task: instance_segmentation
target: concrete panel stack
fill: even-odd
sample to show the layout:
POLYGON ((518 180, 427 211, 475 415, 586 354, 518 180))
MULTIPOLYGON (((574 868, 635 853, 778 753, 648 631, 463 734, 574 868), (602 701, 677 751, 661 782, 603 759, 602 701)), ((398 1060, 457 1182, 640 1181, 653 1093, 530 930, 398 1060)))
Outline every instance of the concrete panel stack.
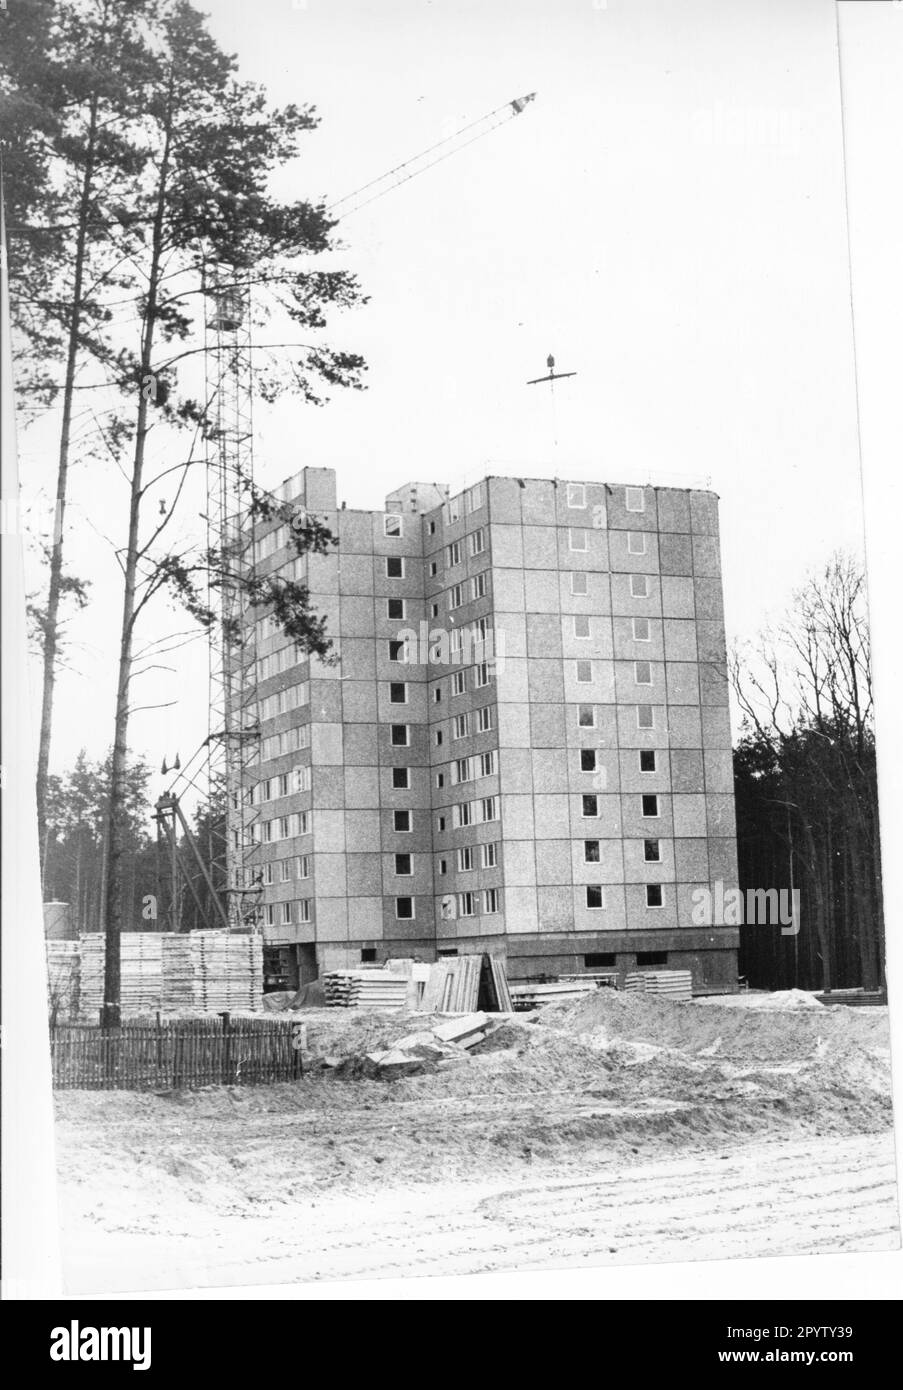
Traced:
POLYGON ((624 990, 634 992, 644 992, 648 994, 667 997, 675 1001, 689 1001, 692 997, 692 975, 690 971, 660 971, 630 972, 625 978, 624 990))
POLYGON ((220 931, 197 931, 188 934, 193 970, 193 1004, 206 1013, 234 1009, 257 1009, 262 1007, 263 983, 262 938, 258 935, 231 933, 220 931))
POLYGON ((385 1012, 398 1012, 405 1009, 408 991, 408 979, 401 974, 387 970, 338 970, 323 976, 323 985, 327 1007, 358 1007, 369 1010, 385 1012))

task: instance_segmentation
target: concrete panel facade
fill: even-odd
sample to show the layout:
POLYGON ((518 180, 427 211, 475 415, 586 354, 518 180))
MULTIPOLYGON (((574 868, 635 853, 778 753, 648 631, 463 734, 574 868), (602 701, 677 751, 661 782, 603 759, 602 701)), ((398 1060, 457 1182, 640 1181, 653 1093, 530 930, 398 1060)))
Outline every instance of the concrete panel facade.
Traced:
MULTIPOLYGON (((515 976, 587 969, 602 955, 628 970, 639 960, 692 961, 701 987, 734 987, 737 933, 694 926, 692 893, 717 881, 736 885, 735 822, 716 497, 702 491, 490 477, 453 499, 439 484, 408 484, 389 497, 385 513, 337 509, 332 471, 308 468, 284 486, 285 501, 327 517, 339 544, 328 556, 296 559, 288 548, 265 543, 276 522, 257 528, 267 566, 309 583, 317 611, 327 614, 338 663, 299 661, 259 682, 262 744, 259 857, 267 941, 315 942, 320 969, 390 956, 487 949, 506 955, 515 976), (274 735, 283 734, 304 746, 273 753, 274 735)), ((257 649, 278 659, 285 640, 269 632, 257 649)))

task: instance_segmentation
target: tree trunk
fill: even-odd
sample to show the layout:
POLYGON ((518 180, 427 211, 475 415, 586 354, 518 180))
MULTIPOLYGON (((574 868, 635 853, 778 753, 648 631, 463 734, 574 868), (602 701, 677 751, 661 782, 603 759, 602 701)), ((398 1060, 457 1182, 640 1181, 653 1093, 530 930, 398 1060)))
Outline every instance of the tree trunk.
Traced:
POLYGON ((161 269, 162 243, 172 124, 173 74, 171 70, 164 143, 159 170, 141 354, 137 424, 130 492, 129 528, 124 569, 123 609, 117 682, 106 838, 107 842, 106 891, 104 907, 105 937, 104 1026, 118 1026, 121 1018, 121 965, 120 950, 123 912, 122 891, 123 814, 127 791, 126 781, 130 688, 137 589, 140 514, 143 491, 143 473, 148 430, 148 397, 142 386, 150 378, 161 269))
MULTIPOLYGON (((82 315, 82 298, 89 223, 97 158, 99 96, 95 91, 91 99, 84 173, 78 209, 71 316, 69 328, 58 463, 56 498, 47 605, 44 627, 42 704, 36 782, 36 794, 40 844, 43 849, 46 818, 46 799, 52 729, 52 720, 59 633, 59 618, 62 578, 64 524, 67 495, 71 427, 75 380, 82 315)), ((105 5, 101 32, 102 40, 106 37, 107 8, 105 5)))

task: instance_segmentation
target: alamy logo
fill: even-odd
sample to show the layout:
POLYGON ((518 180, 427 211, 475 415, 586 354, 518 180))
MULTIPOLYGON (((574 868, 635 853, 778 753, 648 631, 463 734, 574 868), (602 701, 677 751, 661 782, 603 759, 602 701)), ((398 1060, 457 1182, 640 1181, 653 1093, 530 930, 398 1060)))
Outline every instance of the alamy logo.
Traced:
POLYGON ((50 1339, 50 1358, 55 1361, 132 1361, 132 1369, 142 1371, 149 1369, 151 1362, 151 1327, 124 1327, 118 1328, 81 1326, 78 1321, 72 1321, 68 1327, 59 1326, 52 1329, 50 1339))

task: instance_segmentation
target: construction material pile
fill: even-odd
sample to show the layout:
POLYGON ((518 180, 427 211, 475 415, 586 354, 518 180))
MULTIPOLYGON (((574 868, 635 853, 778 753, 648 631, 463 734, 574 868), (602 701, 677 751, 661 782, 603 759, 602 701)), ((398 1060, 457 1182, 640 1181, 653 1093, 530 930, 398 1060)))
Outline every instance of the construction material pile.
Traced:
MULTIPOLYGON (((191 949, 193 1006, 207 1012, 237 1009, 256 1009, 262 1007, 263 979, 262 939, 259 935, 211 931, 196 931, 187 934, 191 949)), ((167 1008, 175 1006, 167 1000, 167 1008)))
POLYGON ((164 945, 162 959, 162 996, 167 1010, 189 1010, 195 1005, 194 964, 191 940, 192 933, 168 933, 163 936, 164 945))
POLYGON ((666 997, 676 1002, 690 1000, 692 996, 692 973, 687 970, 661 970, 628 973, 625 978, 624 989, 629 992, 639 992, 666 997))
POLYGON ((79 1015, 79 988, 80 966, 79 942, 71 940, 49 938, 46 942, 48 993, 51 1010, 59 1020, 74 1019, 79 1015))
MULTIPOLYGON (((160 933, 123 933, 121 939, 121 1006, 124 1014, 151 1011, 162 1008, 162 937, 160 933)), ((80 1010, 83 1016, 95 1019, 104 1005, 105 942, 102 933, 90 933, 80 938, 80 1010)))
POLYGON ((419 1007, 423 1012, 461 1013, 468 1014, 480 1009, 492 1012, 510 1012, 514 1007, 503 960, 486 954, 476 954, 441 959, 430 967, 429 975, 425 983, 419 1007))
MULTIPOLYGON (((262 938, 256 934, 201 931, 188 933, 123 933, 121 940, 121 1006, 124 1017, 140 1014, 189 1010, 208 1012, 261 1009, 263 992, 262 938)), ((103 934, 94 933, 83 936, 78 943, 52 943, 76 946, 80 960, 79 1010, 82 1017, 94 1021, 103 1006, 105 945, 103 934)))
POLYGON ((566 981, 513 983, 509 987, 515 1010, 528 1010, 543 1004, 566 1002, 579 998, 588 993, 594 993, 599 986, 594 979, 571 979, 566 981))
POLYGON ((361 1007, 369 1010, 395 1012, 405 1008, 410 981, 403 975, 389 970, 341 969, 324 975, 322 980, 326 1005, 330 1007, 361 1007))

